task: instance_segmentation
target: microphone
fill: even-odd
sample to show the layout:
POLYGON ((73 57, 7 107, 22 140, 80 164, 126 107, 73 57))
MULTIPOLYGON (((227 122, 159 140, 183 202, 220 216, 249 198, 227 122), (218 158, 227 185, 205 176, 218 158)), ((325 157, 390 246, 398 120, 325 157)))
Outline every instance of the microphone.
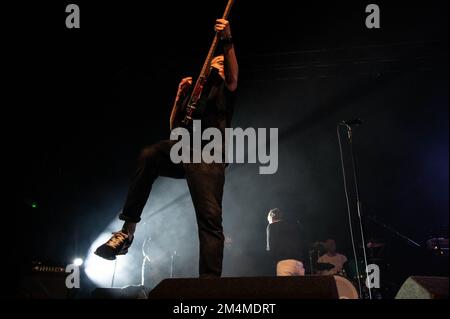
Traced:
POLYGON ((351 120, 345 120, 340 123, 341 125, 354 126, 359 126, 363 124, 363 121, 360 119, 353 119, 351 120))

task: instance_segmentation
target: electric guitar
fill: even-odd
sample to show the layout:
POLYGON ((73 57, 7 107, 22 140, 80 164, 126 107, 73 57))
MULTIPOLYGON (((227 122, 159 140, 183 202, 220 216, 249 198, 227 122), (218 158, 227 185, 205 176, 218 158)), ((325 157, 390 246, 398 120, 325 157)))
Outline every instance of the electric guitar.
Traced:
MULTIPOLYGON (((189 98, 186 98, 180 108, 185 111, 184 118, 182 121, 182 126, 188 127, 192 124, 194 113, 197 108, 208 78, 210 74, 211 70, 211 63, 214 57, 214 55, 219 43, 219 33, 217 31, 207 56, 195 85, 189 98)), ((228 19, 232 7, 234 3, 234 0, 229 0, 222 19, 228 19)))

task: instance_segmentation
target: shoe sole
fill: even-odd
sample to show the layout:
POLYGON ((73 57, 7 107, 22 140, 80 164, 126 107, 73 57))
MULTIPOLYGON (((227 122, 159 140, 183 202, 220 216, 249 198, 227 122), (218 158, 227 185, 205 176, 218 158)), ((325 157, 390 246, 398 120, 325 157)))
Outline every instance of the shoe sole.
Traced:
POLYGON ((95 250, 94 254, 106 260, 112 261, 116 260, 116 256, 105 256, 100 254, 96 251, 95 250))
POLYGON ((95 250, 94 254, 102 258, 107 260, 112 261, 116 260, 116 257, 118 256, 122 256, 127 254, 128 252, 128 248, 127 250, 114 256, 108 257, 110 256, 105 256, 100 254, 96 251, 95 250))

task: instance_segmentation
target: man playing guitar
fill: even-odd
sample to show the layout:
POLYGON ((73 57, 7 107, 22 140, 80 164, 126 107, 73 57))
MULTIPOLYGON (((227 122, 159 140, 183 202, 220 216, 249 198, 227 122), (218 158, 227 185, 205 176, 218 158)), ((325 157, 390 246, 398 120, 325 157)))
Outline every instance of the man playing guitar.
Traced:
MULTIPOLYGON (((186 179, 194 206, 196 214, 200 247, 199 275, 204 278, 221 276, 224 242, 222 222, 222 200, 225 177, 225 163, 186 163, 174 164, 170 158, 170 150, 175 141, 166 140, 143 149, 138 161, 138 168, 132 179, 123 211, 119 218, 124 221, 122 229, 114 234, 109 240, 95 251, 98 256, 113 261, 117 256, 126 254, 133 241, 137 223, 141 220, 141 214, 150 194, 153 183, 160 176, 186 179)), ((220 40, 219 44, 223 49, 223 55, 216 56, 212 61, 210 66, 213 71, 209 73, 207 81, 209 91, 203 93, 200 101, 196 119, 202 120, 202 128, 214 127, 220 129, 224 134, 225 128, 230 127, 233 113, 235 95, 238 84, 238 64, 232 39, 230 24, 226 19, 218 19, 215 24, 216 38, 220 40)), ((170 118, 170 128, 173 129, 181 125, 183 114, 183 99, 192 84, 192 77, 184 78, 180 83, 170 118)))

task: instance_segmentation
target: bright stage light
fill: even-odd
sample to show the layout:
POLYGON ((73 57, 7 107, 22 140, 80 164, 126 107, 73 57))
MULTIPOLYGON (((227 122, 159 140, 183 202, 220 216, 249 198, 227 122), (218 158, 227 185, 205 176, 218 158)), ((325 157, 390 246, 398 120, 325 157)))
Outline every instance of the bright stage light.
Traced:
POLYGON ((73 264, 79 267, 80 266, 83 264, 83 259, 79 258, 75 258, 73 262, 73 264))
MULTIPOLYGON (((170 253, 176 250, 185 252, 183 256, 183 263, 190 263, 192 255, 197 253, 197 243, 198 239, 194 214, 185 214, 186 205, 192 205, 186 189, 185 181, 175 181, 163 179, 155 184, 152 190, 155 199, 150 206, 145 209, 142 216, 147 216, 153 212, 165 210, 164 214, 155 214, 151 219, 151 225, 145 221, 139 224, 133 244, 126 255, 118 256, 115 261, 106 260, 94 254, 95 250, 110 239, 113 233, 122 228, 123 222, 116 218, 108 225, 99 231, 99 236, 92 243, 84 258, 84 272, 91 282, 100 288, 121 287, 142 284, 141 274, 144 257, 142 249, 142 245, 148 237, 152 237, 152 243, 145 248, 152 261, 151 266, 147 263, 144 271, 148 279, 146 283, 150 286, 169 276, 170 268, 170 253), (174 203, 174 199, 181 198, 174 203), (167 213, 173 215, 168 217, 167 213)), ((181 263, 181 257, 178 257, 177 262, 181 263)), ((196 259, 191 263, 195 267, 196 259)), ((194 269, 192 276, 197 276, 194 269)))

